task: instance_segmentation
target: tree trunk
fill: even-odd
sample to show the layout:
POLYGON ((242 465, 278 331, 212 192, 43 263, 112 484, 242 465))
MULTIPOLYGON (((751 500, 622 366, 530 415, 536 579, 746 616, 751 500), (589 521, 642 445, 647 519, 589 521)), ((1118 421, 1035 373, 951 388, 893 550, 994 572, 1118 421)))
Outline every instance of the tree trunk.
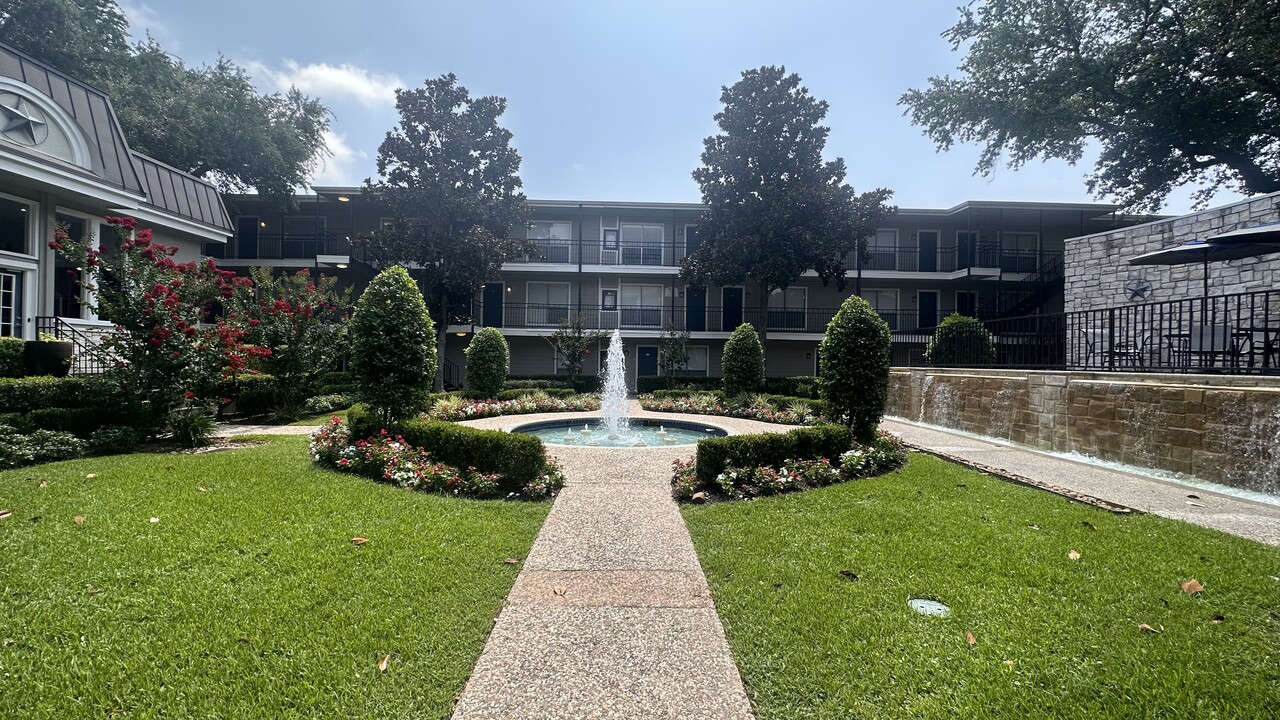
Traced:
POLYGON ((437 331, 437 369, 435 375, 433 387, 435 392, 442 392, 444 388, 444 380, 446 341, 448 334, 449 313, 447 293, 442 296, 441 307, 441 319, 437 331))
POLYGON ((761 282, 758 286, 759 297, 758 316, 754 324, 763 346, 767 340, 768 332, 768 306, 771 289, 761 282))

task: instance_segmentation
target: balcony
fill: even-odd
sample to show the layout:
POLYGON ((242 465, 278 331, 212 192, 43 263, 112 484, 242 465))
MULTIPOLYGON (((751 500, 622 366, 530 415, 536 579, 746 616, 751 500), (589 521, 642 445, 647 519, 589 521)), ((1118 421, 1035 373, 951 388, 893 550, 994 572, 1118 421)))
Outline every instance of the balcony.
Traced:
POLYGON ((352 250, 347 231, 327 231, 322 233, 302 234, 258 233, 256 237, 238 236, 232 238, 225 244, 205 243, 204 255, 217 259, 258 260, 281 260, 298 259, 313 260, 319 255, 351 255, 352 250))
POLYGON ((603 246, 599 240, 586 241, 549 239, 529 240, 537 252, 507 262, 514 264, 545 263, 563 265, 645 266, 660 267, 678 267, 684 256, 683 242, 677 243, 673 241, 658 243, 620 242, 612 247, 603 246))
MULTIPOLYGON (((671 327, 692 332, 730 332, 742 323, 751 323, 761 315, 758 308, 709 307, 702 311, 690 313, 683 307, 657 306, 620 306, 609 310, 586 306, 580 310, 585 328, 591 330, 646 330, 659 331, 671 327)), ((499 314, 491 309, 488 313, 478 305, 473 315, 482 324, 489 322, 492 326, 510 329, 554 329, 580 311, 571 305, 520 304, 505 303, 501 310, 501 325, 493 322, 499 314)), ((810 308, 806 309, 771 309, 766 312, 767 329, 776 332, 822 333, 838 308, 810 308)))
POLYGON ((963 248, 957 247, 939 248, 934 252, 923 252, 916 247, 874 246, 868 247, 868 258, 862 265, 863 271, 934 272, 953 272, 970 268, 996 268, 1009 273, 1030 273, 1054 256, 1061 257, 1061 252, 1039 252, 1034 250, 1006 249, 995 247, 963 248))

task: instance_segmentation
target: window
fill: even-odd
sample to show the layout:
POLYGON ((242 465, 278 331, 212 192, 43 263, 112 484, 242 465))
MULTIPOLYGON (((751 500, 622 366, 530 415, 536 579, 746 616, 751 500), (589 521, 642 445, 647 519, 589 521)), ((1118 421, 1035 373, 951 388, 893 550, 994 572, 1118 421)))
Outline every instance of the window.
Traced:
MULTIPOLYGON (((82 303, 82 284, 83 278, 76 275, 75 264, 57 256, 53 279, 54 283, 53 314, 58 317, 80 319, 86 316, 82 303)), ((89 225, 83 218, 58 213, 55 220, 60 224, 65 225, 69 237, 77 241, 86 237, 89 225)))
POLYGON ((661 265, 663 260, 664 226, 659 224, 621 223, 620 227, 621 263, 637 265, 661 265))
POLYGON ((709 348, 702 346, 693 346, 687 348, 688 352, 688 361, 685 369, 680 374, 684 376, 688 376, 707 377, 709 370, 709 348))
POLYGON ((619 247, 619 230, 616 228, 602 228, 602 249, 607 250, 616 251, 619 247))
POLYGON ((557 326, 563 320, 568 319, 570 303, 570 285, 566 283, 528 282, 526 288, 526 322, 532 326, 557 326))
POLYGON ((891 330, 898 330, 898 290, 865 290, 862 295, 888 324, 891 330))
POLYGON ((897 270, 897 251, 898 235, 895 229, 878 229, 870 244, 869 251, 870 258, 864 268, 874 270, 897 270))
POLYGON ((601 306, 602 310, 611 311, 617 310, 618 304, 618 289, 601 289, 601 306))
POLYGON ((664 300, 664 290, 662 285, 622 285, 620 291, 621 307, 622 313, 620 321, 623 326, 658 327, 661 323, 662 308, 664 300))
POLYGON ((529 228, 527 237, 534 242, 540 253, 540 258, 529 258, 538 261, 557 263, 566 263, 571 262, 571 255, 572 225, 569 221, 534 221, 529 228))
POLYGON ((1001 259, 1000 266, 1003 271, 1025 273, 1033 272, 1037 269, 1038 263, 1039 234, 1032 232, 1001 232, 1001 259))
POLYGON ((772 291, 768 299, 768 329, 796 331, 805 331, 806 324, 807 289, 802 287, 790 287, 772 291))
POLYGON ((26 203, 19 202, 8 198, 0 198, 0 251, 24 254, 31 254, 29 248, 28 219, 30 206, 26 203))
POLYGON ((0 336, 7 337, 20 337, 22 328, 21 319, 21 275, 17 273, 0 271, 0 336))

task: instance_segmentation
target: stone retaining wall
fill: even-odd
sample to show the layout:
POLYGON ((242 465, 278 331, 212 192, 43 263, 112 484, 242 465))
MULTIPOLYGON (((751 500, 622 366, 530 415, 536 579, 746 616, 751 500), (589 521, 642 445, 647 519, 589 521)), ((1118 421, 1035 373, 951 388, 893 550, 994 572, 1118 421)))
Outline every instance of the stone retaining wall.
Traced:
MULTIPOLYGON (((1203 265, 1199 264, 1171 266, 1130 266, 1128 261, 1131 257, 1224 232, 1280 221, 1280 192, 1192 214, 1067 240, 1064 254, 1065 308, 1068 312, 1198 297, 1202 294, 1203 265), (1125 288, 1128 282, 1142 279, 1152 286, 1146 298, 1131 298, 1125 288)), ((1280 268, 1280 254, 1260 257, 1210 263, 1210 295, 1220 295, 1274 289, 1280 268)))
POLYGON ((891 374, 888 415, 1003 439, 1045 450, 1079 453, 1105 460, 1187 474, 1206 481, 1280 495, 1280 378, 1046 371, 895 369, 891 374))

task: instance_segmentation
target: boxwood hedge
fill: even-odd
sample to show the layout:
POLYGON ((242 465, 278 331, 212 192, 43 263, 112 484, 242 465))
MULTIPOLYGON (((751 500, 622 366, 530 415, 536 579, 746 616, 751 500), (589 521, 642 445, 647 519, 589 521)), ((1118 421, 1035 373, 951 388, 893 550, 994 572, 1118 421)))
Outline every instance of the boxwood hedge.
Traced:
POLYGON ((800 428, 784 433, 770 433, 738 435, 703 440, 698 443, 696 453, 696 473, 700 483, 711 484, 726 467, 781 467, 787 460, 835 459, 851 447, 854 438, 851 429, 840 425, 819 425, 811 427, 800 428))

